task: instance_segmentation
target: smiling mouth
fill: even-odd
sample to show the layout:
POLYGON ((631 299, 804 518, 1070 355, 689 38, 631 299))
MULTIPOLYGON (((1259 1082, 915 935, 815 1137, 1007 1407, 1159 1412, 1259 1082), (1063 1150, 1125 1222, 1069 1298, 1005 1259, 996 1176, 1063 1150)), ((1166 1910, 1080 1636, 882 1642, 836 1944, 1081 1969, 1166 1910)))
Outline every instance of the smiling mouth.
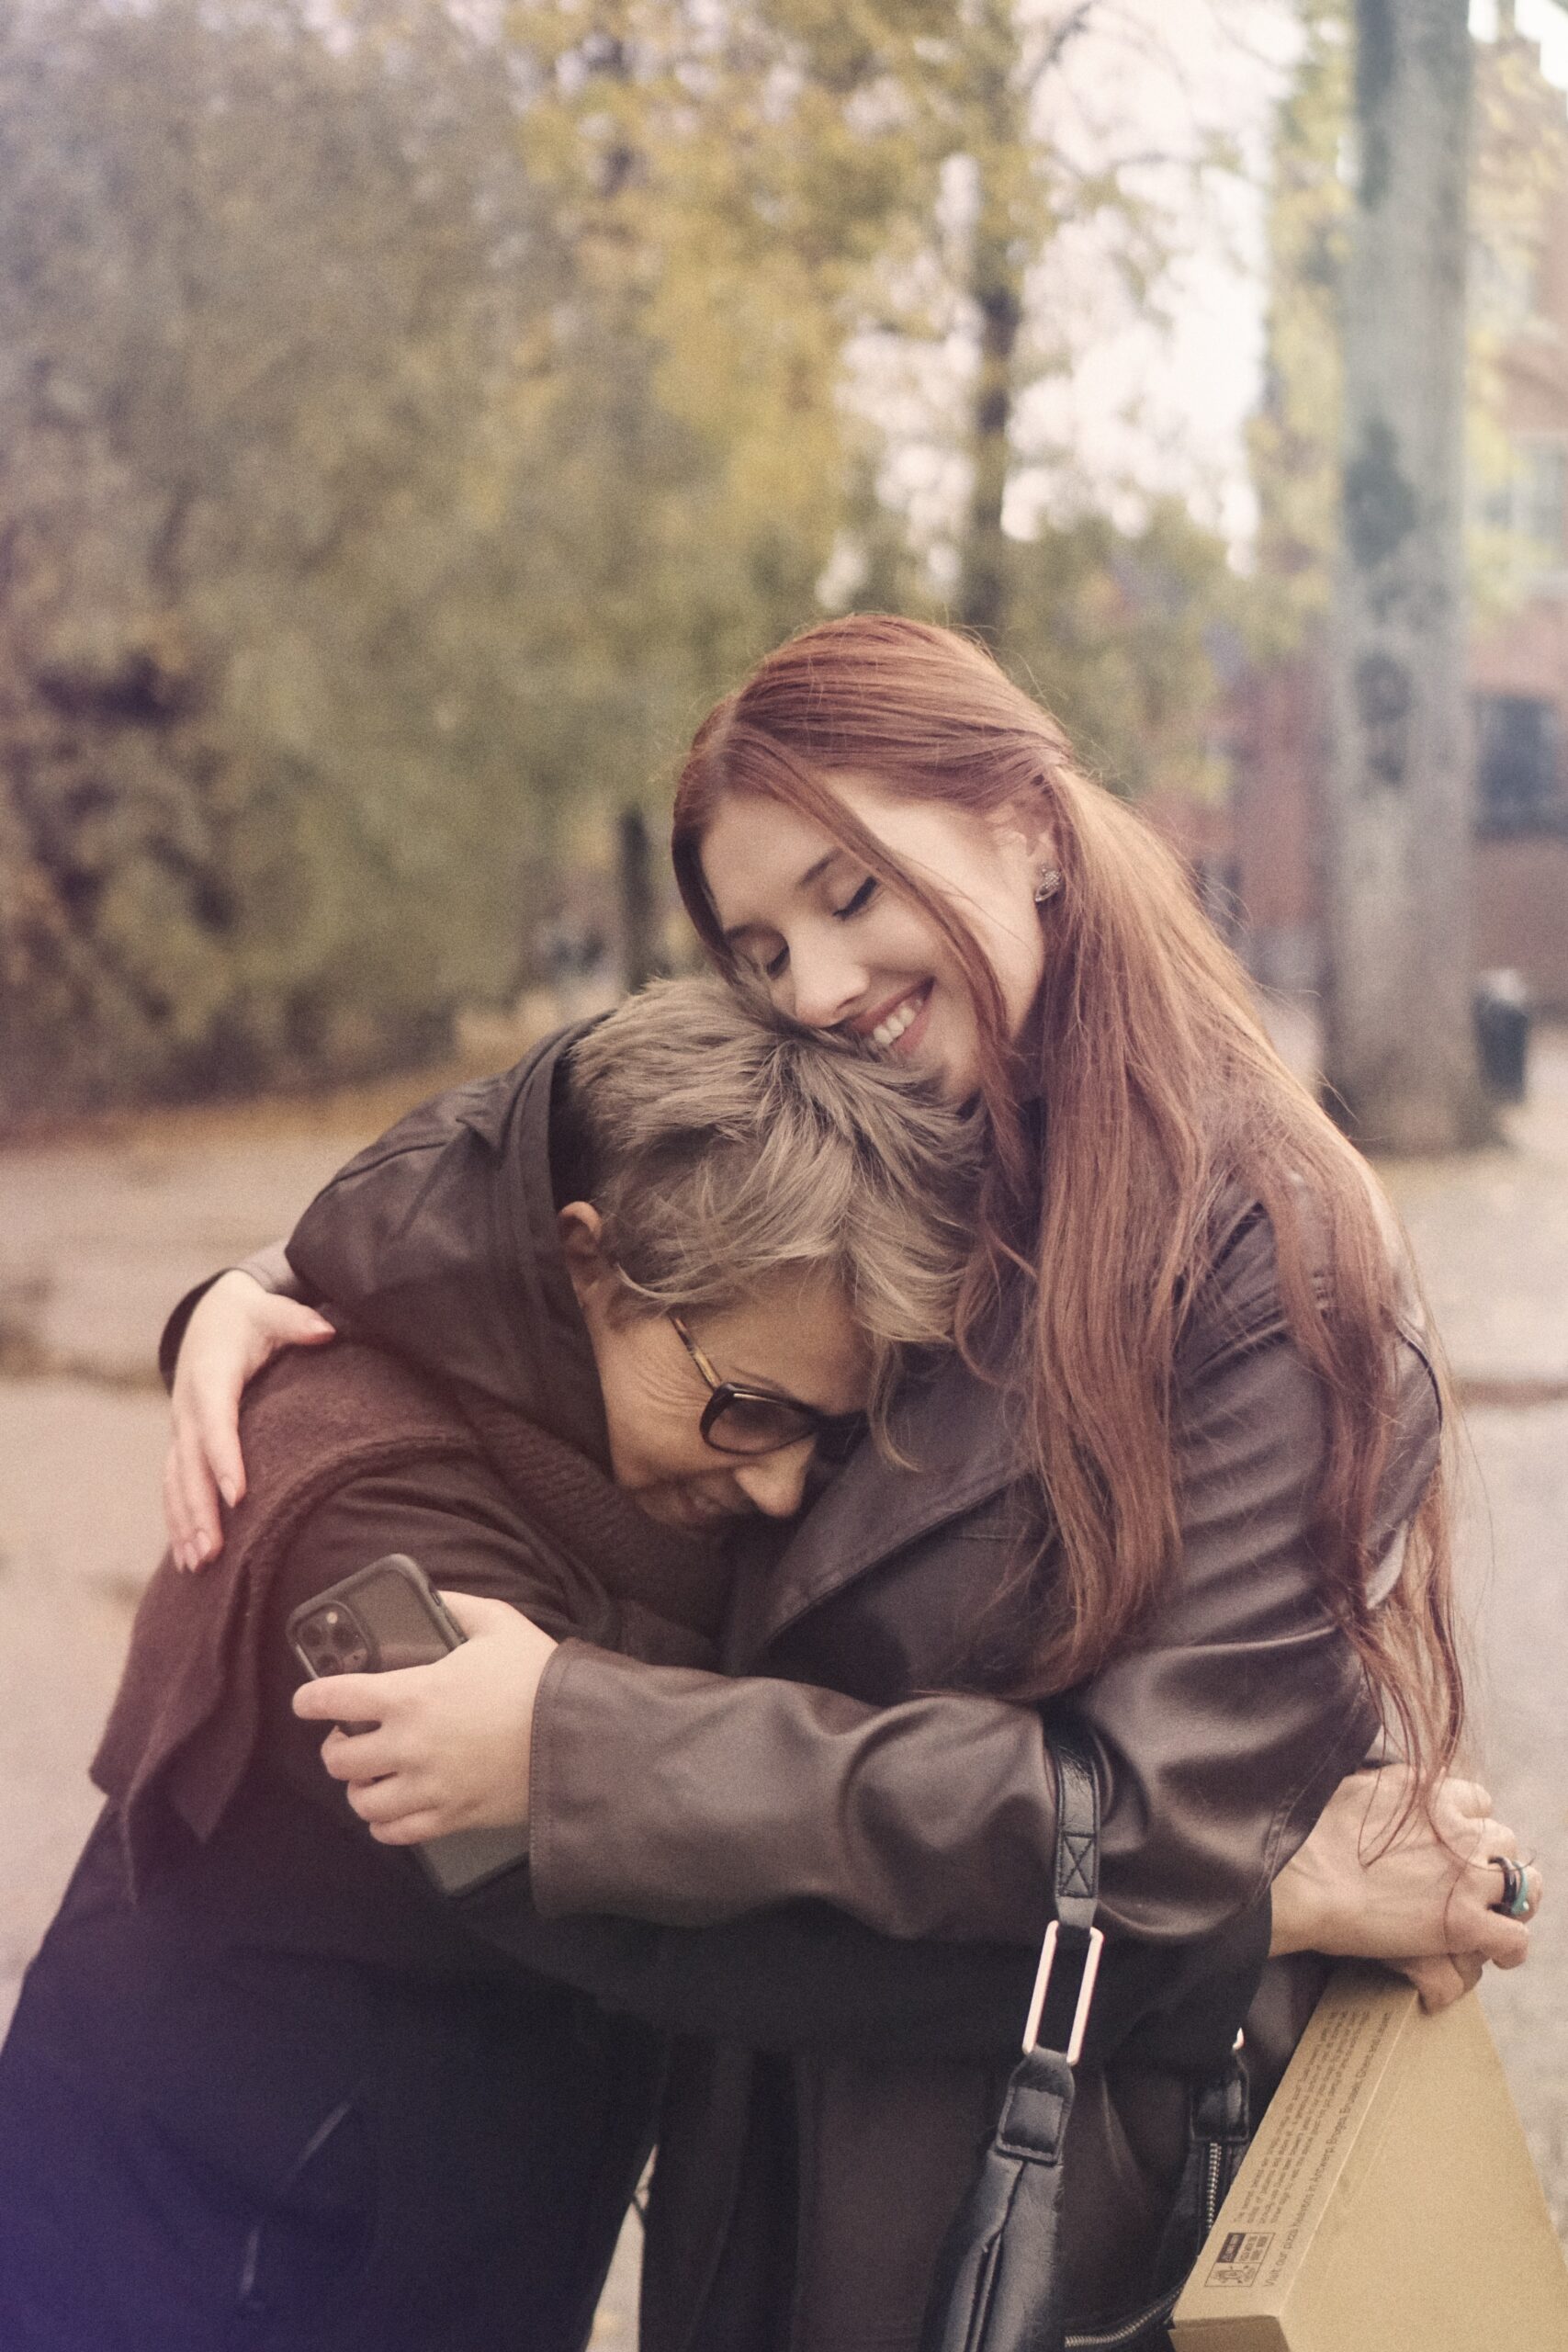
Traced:
POLYGON ((911 1026, 924 1008, 934 984, 929 980, 909 992, 881 1015, 870 1029, 862 1033, 879 1047, 887 1048, 897 1043, 911 1026))

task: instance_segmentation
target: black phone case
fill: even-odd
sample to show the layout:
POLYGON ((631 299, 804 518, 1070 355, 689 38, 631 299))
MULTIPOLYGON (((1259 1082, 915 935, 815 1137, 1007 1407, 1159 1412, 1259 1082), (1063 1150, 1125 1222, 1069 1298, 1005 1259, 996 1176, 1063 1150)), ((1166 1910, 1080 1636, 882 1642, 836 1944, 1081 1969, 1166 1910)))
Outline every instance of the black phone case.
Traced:
MULTIPOLYGON (((466 1638, 415 1560, 406 1555, 389 1555, 334 1584, 292 1611, 285 1628, 294 1654, 311 1679, 334 1672, 383 1671, 432 1663, 460 1645, 466 1638)), ((457 1831, 412 1849, 437 1890, 449 1896, 470 1893, 526 1860, 529 1843, 525 1826, 457 1831)))

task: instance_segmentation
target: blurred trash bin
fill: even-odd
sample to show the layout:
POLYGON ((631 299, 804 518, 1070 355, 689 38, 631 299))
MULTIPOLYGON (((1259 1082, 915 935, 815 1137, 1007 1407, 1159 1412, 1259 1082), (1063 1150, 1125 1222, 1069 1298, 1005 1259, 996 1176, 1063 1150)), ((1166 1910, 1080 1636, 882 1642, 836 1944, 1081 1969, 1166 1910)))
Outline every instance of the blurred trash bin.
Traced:
POLYGON ((1491 1092, 1501 1101, 1517 1103, 1525 1099, 1531 1013, 1528 989, 1523 975, 1514 968, 1488 970, 1478 977, 1473 1000, 1474 1019, 1483 1080, 1491 1092))

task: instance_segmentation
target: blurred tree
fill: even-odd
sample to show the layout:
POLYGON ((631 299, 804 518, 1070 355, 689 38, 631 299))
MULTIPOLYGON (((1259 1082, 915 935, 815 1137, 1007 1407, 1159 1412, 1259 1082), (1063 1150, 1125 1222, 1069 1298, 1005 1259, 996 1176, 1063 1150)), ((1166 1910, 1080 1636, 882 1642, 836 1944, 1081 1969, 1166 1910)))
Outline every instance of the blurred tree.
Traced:
POLYGON ((835 311, 863 212, 876 206, 821 150, 814 91, 784 79, 780 45, 743 6, 689 6, 681 0, 601 0, 578 10, 551 0, 518 0, 505 12, 505 35, 525 96, 522 135, 530 175, 547 196, 567 264, 567 298, 536 323, 508 426, 534 460, 515 495, 530 571, 547 596, 549 576, 570 578, 572 595, 549 598, 553 631, 528 725, 533 762, 561 792, 587 778, 635 790, 683 742, 702 708, 766 647, 815 616, 817 583, 831 554, 847 475, 837 384, 844 323, 835 311))
POLYGON ((297 0, 255 0, 221 13, 182 0, 130 10, 95 0, 32 0, 0 16, 0 543, 5 554, 0 722, 6 772, 0 978, 6 1094, 12 1103, 173 1091, 370 1065, 431 1046, 461 998, 493 986, 510 956, 507 861, 492 846, 517 741, 509 651, 497 641, 489 419, 525 314, 548 302, 558 268, 516 157, 514 108, 487 54, 440 11, 356 10, 358 39, 297 0))
POLYGON ((1269 212, 1269 296, 1264 392, 1248 430, 1249 457, 1258 495, 1257 586, 1248 615, 1250 648, 1260 660, 1292 651, 1326 612, 1337 515, 1337 450, 1341 401, 1340 309, 1350 192, 1339 165, 1348 133, 1350 77, 1348 0, 1297 0, 1303 32, 1302 55, 1276 120, 1269 212))
POLYGON ((1012 616, 1013 588, 1019 567, 1002 526, 1007 487, 1015 464, 1012 427, 1029 362, 1024 337, 1030 277, 1061 217, 1101 209, 1117 195, 1113 168, 1092 194, 1083 181, 1069 195, 1064 161, 1049 140, 1037 135, 1034 116, 1050 74, 1097 14, 1095 0, 1078 0, 1043 19, 1014 0, 974 0, 974 6, 954 12, 950 27, 951 152, 968 164, 970 220, 964 258, 964 293, 973 312, 977 345, 967 420, 969 489, 959 547, 957 616, 994 642, 1005 641, 1012 616))
MULTIPOLYGON (((1464 43, 1462 60, 1474 83, 1468 193, 1469 288, 1465 292, 1463 195, 1427 146, 1422 194, 1410 196, 1409 124, 1429 143, 1436 96, 1408 100, 1392 130, 1377 114, 1407 65, 1412 26, 1374 6, 1362 34, 1372 70, 1357 83, 1350 0, 1300 0, 1305 44, 1276 140, 1269 226, 1271 291, 1266 391, 1250 443, 1260 510, 1258 575, 1245 617, 1257 658, 1324 663, 1342 514, 1358 519, 1369 447, 1390 401, 1431 430, 1451 385, 1436 357, 1445 335, 1463 348, 1462 444, 1443 444, 1446 481, 1432 477, 1433 447, 1396 464, 1421 517, 1349 589, 1367 607, 1359 622, 1346 609, 1337 639, 1342 746, 1358 734, 1371 769, 1360 786, 1342 773, 1334 866, 1337 1004, 1333 1078, 1353 1120, 1385 1136, 1460 1137, 1485 1128, 1474 1079, 1467 937, 1472 789, 1463 688, 1467 663, 1461 606, 1495 622, 1517 600, 1531 573, 1509 489, 1501 361, 1521 328, 1549 203, 1562 185, 1563 141, 1542 134, 1541 107, 1562 108, 1504 11, 1497 40, 1464 43), (1448 710, 1442 724, 1417 713, 1402 651, 1371 640, 1402 610, 1414 616, 1415 655, 1448 710), (1366 291, 1347 310, 1351 231, 1363 239, 1408 237, 1401 257, 1366 291), (1427 572, 1438 526, 1463 547, 1452 578, 1427 572), (1420 203, 1403 232, 1383 208, 1393 163, 1399 165, 1398 204, 1420 203), (1354 414, 1345 395, 1345 334, 1359 345, 1354 414), (1353 163, 1370 144, 1375 169, 1359 205, 1353 163), (1415 796, 1386 779, 1415 758, 1415 796), (1415 1093, 1443 1096, 1448 1109, 1416 1107, 1415 1093)), ((1421 80, 1453 45, 1454 9, 1423 34, 1421 80)), ((1447 166, 1462 153, 1450 119, 1447 166)))
POLYGON ((1395 1149, 1434 1152, 1481 1140, 1489 1131, 1472 1012, 1471 831, 1463 476, 1467 213, 1472 65, 1467 0, 1355 0, 1354 96, 1357 171, 1345 275, 1340 527, 1329 640, 1333 748, 1329 764, 1327 1080, 1354 1129, 1395 1149))
POLYGON ((1063 509, 1077 513, 1109 492, 1077 476, 1072 452, 1032 447, 1022 412, 1034 388, 1071 370, 1076 348, 1062 249, 1066 239, 1094 232, 1099 274, 1123 285, 1148 316, 1180 241, 1175 212, 1154 194, 1154 173, 1185 199, 1213 169, 1235 163, 1232 142, 1202 125, 1190 106, 1168 153, 1152 153, 1145 129, 1089 118, 1067 76, 1074 61, 1099 40, 1097 73, 1108 79, 1158 60, 1177 63, 1152 12, 1121 10, 1109 0, 952 0, 937 7, 897 0, 858 0, 830 10, 818 0, 773 0, 771 17, 795 25, 806 72, 822 86, 842 91, 841 131, 863 138, 869 124, 897 164, 876 258, 855 289, 859 326, 882 337, 884 352, 903 351, 941 391, 934 435, 964 483, 950 546, 952 616, 1008 652, 1024 576, 1039 577, 1040 560, 1004 514, 1020 477, 1046 464, 1063 509))
MULTIPOLYGON (((1255 582, 1246 607, 1249 648, 1259 661, 1285 655, 1319 638, 1327 612, 1339 520, 1339 439, 1343 414, 1341 328, 1348 242, 1354 200, 1350 174, 1352 67, 1350 0, 1295 0, 1303 32, 1302 53, 1277 118, 1269 190, 1268 349, 1263 396, 1249 429, 1249 458, 1259 509, 1255 582)), ((1500 416, 1499 359, 1520 323, 1522 292, 1539 266, 1544 208, 1562 185, 1562 141, 1541 136, 1540 106, 1552 103, 1529 43, 1507 38, 1472 45, 1474 121, 1469 196, 1471 271, 1467 302, 1466 467, 1476 492, 1466 509, 1467 580, 1472 608, 1482 619, 1501 618, 1517 600, 1529 570, 1517 533, 1494 517, 1485 491, 1507 481, 1508 453, 1500 416)))
POLYGON ((938 585, 886 483, 897 425, 845 399, 847 349, 876 324, 925 349, 968 332, 976 366, 953 430, 972 486, 963 532, 964 612, 1042 674, 1122 779, 1140 782, 1151 755, 1194 756, 1214 545, 1160 513, 1130 535, 1085 520, 1023 545, 1001 532, 1018 397, 1046 359, 1026 315, 1031 273, 1065 220, 1122 208, 1131 254, 1143 232, 1115 171, 1074 176, 1041 135, 1036 95, 1095 2, 1050 16, 1002 0, 502 0, 484 9, 418 0, 0 0, 0 1104, 175 1092, 364 1068, 437 1042, 457 1003, 513 983, 520 943, 587 809, 624 806, 683 743, 700 710, 763 649, 837 600, 940 610, 938 585))
POLYGON ((1212 800, 1223 792, 1227 774, 1213 741, 1223 673, 1235 665, 1242 593, 1220 537, 1195 523, 1179 501, 1155 501, 1141 528, 1127 531, 1092 512, 1070 524, 1043 526, 1035 539, 1014 549, 1010 663, 1065 723, 1084 763, 1114 788, 1134 797, 1155 791, 1212 800))

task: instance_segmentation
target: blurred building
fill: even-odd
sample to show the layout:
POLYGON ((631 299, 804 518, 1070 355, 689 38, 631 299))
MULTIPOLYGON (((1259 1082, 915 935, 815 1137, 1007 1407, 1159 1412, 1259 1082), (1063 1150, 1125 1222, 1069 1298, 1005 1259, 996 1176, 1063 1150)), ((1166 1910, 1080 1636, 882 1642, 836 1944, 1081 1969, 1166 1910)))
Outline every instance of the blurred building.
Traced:
MULTIPOLYGON (((1517 967, 1538 1005, 1568 1012, 1568 102, 1540 73, 1538 52, 1506 23, 1498 42, 1481 53, 1483 99, 1478 173, 1492 175, 1472 254, 1471 296, 1483 413, 1472 438, 1471 526, 1481 585, 1470 656, 1475 757, 1474 916, 1476 968, 1517 967)), ((1311 989, 1320 980, 1322 952, 1322 785, 1327 760, 1325 684, 1321 655, 1310 640, 1295 656, 1250 673, 1230 698, 1225 718, 1233 785, 1224 819, 1173 808, 1158 815, 1190 854, 1211 903, 1233 903, 1237 941, 1258 978, 1271 987, 1311 989)))

